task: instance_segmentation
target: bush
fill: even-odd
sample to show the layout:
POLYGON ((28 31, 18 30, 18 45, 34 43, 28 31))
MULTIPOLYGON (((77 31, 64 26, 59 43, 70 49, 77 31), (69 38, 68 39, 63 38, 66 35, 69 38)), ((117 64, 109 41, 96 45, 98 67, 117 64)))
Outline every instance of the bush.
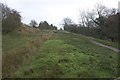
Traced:
POLYGON ((21 25, 21 15, 20 15, 18 11, 17 13, 17 11, 12 9, 5 5, 1 3, 0 4, 2 7, 2 30, 3 34, 6 33, 8 33, 14 31, 20 27, 21 25))

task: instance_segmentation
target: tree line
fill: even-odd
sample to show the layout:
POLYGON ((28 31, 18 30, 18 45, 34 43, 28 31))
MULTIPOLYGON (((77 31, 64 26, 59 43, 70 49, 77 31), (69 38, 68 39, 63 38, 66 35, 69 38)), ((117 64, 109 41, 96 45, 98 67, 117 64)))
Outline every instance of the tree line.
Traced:
MULTIPOLYGON (((0 6, 2 10, 2 32, 3 34, 7 34, 11 32, 14 32, 20 29, 20 26, 21 28, 23 24, 24 25, 21 21, 21 17, 20 13, 16 10, 12 9, 6 5, 2 3, 0 3, 0 6)), ((47 21, 41 21, 39 24, 39 26, 36 25, 38 25, 36 21, 35 20, 31 20, 30 24, 33 28, 46 29, 53 30, 57 30, 57 27, 52 24, 50 26, 47 21)))
POLYGON ((64 18, 63 20, 63 24, 64 30, 72 32, 81 34, 94 37, 97 38, 103 39, 110 40, 113 42, 118 42, 118 23, 120 23, 120 21, 117 19, 120 18, 120 13, 116 11, 118 10, 114 8, 108 8, 105 6, 101 4, 96 4, 95 9, 94 9, 91 11, 84 11, 80 12, 80 15, 79 24, 75 24, 70 18, 64 18))
MULTIPOLYGON (((118 41, 118 32, 119 28, 118 24, 120 23, 120 20, 118 20, 120 17, 120 13, 116 11, 118 10, 114 8, 108 8, 105 6, 101 4, 97 4, 95 8, 91 11, 81 11, 80 14, 79 24, 74 23, 70 18, 64 18, 63 20, 63 24, 64 30, 76 33, 85 35, 90 36, 97 38, 110 40, 116 42, 118 41)), ((2 30, 3 34, 4 34, 18 30, 22 25, 23 23, 21 21, 21 16, 19 12, 15 10, 8 7, 7 5, 0 3, 0 7, 2 7, 2 30)), ((33 28, 46 29, 53 30, 57 30, 57 27, 52 24, 48 24, 48 22, 46 21, 42 21, 38 24, 35 20, 31 20, 30 24, 33 28)))
POLYGON ((39 29, 57 30, 57 27, 52 24, 50 25, 50 24, 49 25, 47 21, 42 21, 39 23, 39 26, 38 23, 35 20, 31 20, 30 25, 35 28, 39 28, 39 29), (37 25, 38 25, 38 26, 37 25))

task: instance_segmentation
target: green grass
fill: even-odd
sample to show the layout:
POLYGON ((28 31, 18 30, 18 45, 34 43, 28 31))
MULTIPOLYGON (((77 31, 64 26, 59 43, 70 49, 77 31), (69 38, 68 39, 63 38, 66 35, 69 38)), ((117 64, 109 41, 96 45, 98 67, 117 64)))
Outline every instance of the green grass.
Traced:
POLYGON ((12 76, 14 72, 16 72, 17 69, 31 60, 32 57, 37 54, 38 51, 40 47, 43 43, 47 37, 43 37, 47 34, 51 33, 51 31, 38 31, 40 32, 30 33, 23 33, 19 32, 21 33, 16 32, 7 34, 2 36, 2 40, 3 44, 2 42, 3 46, 2 44, 3 51, 2 49, 3 55, 3 61, 2 59, 3 63, 2 63, 3 65, 3 77, 10 77, 12 76))
POLYGON ((112 42, 107 40, 103 40, 95 38, 94 40, 98 42, 102 43, 106 45, 111 46, 115 48, 118 48, 118 43, 112 42))
POLYGON ((15 32, 11 33, 7 34, 8 35, 4 35, 2 36, 2 40, 3 46, 2 44, 3 50, 3 52, 6 52, 13 49, 19 49, 26 46, 28 44, 34 40, 41 37, 42 36, 49 33, 51 31, 45 30, 47 31, 44 30, 42 31, 41 31, 33 33, 26 33, 28 34, 22 33, 16 33, 18 32, 14 33, 15 32))
POLYGON ((48 40, 45 42, 43 44, 36 53, 38 53, 34 56, 33 56, 29 62, 21 66, 13 75, 13 77, 32 77, 37 78, 41 77, 52 78, 50 77, 57 78, 61 77, 66 78, 70 78, 83 77, 81 78, 88 77, 107 78, 116 77, 117 75, 117 66, 118 62, 117 57, 117 53, 105 48, 101 47, 91 43, 89 39, 84 36, 79 35, 62 31, 57 31, 59 32, 55 32, 50 40, 48 40))

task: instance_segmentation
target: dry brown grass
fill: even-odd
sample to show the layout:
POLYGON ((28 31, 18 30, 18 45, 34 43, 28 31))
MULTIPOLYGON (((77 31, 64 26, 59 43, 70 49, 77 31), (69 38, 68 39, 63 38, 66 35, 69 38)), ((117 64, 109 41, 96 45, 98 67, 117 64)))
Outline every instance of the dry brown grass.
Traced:
POLYGON ((39 32, 41 30, 37 28, 27 27, 21 27, 18 31, 22 33, 32 33, 39 32))
POLYGON ((25 63, 29 58, 30 56, 35 54, 40 43, 39 42, 36 46, 35 42, 34 44, 32 44, 21 49, 17 51, 16 50, 12 51, 11 51, 8 53, 4 53, 3 56, 3 77, 10 77, 12 73, 16 71, 22 64, 26 64, 25 63))
POLYGON ((18 69, 24 64, 27 62, 29 62, 30 57, 33 55, 35 55, 42 45, 43 42, 50 39, 52 35, 52 33, 47 33, 49 34, 46 34, 36 39, 29 42, 29 44, 28 44, 24 47, 19 49, 19 50, 14 49, 9 51, 10 52, 4 53, 3 51, 3 61, 2 59, 3 63, 2 66, 3 72, 1 73, 3 73, 2 77, 5 78, 5 77, 9 78, 7 77, 12 77, 12 74, 14 74, 14 72, 18 69))
POLYGON ((52 32, 48 34, 42 36, 42 40, 45 41, 50 39, 53 33, 52 32))

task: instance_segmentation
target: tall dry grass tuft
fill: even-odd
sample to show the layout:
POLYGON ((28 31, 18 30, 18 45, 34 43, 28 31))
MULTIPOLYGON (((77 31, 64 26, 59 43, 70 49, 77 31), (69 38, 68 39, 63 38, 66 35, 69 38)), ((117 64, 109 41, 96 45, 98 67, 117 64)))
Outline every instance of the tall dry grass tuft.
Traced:
POLYGON ((22 61, 23 57, 21 54, 17 54, 15 50, 14 52, 8 53, 3 54, 3 58, 2 62, 3 60, 2 64, 3 62, 2 67, 3 78, 6 77, 10 77, 10 73, 14 72, 19 66, 22 62, 23 60, 22 61))
POLYGON ((42 36, 42 40, 45 41, 50 39, 53 33, 52 32, 48 34, 42 36))
POLYGON ((10 74, 13 74, 23 63, 24 65, 26 61, 27 63, 27 61, 31 55, 35 54, 35 53, 37 50, 37 48, 34 48, 34 45, 33 47, 29 46, 27 46, 23 48, 18 51, 15 50, 8 53, 4 53, 3 55, 3 59, 2 62, 3 60, 2 68, 3 66, 2 70, 3 68, 2 74, 3 72, 3 78, 7 77, 6 78, 13 76, 10 74))
POLYGON ((38 38, 38 39, 31 41, 32 46, 39 47, 41 46, 42 42, 41 38, 38 38))
POLYGON ((35 33, 40 31, 40 29, 29 27, 21 27, 18 31, 22 33, 27 33, 25 34, 31 33, 35 33))

